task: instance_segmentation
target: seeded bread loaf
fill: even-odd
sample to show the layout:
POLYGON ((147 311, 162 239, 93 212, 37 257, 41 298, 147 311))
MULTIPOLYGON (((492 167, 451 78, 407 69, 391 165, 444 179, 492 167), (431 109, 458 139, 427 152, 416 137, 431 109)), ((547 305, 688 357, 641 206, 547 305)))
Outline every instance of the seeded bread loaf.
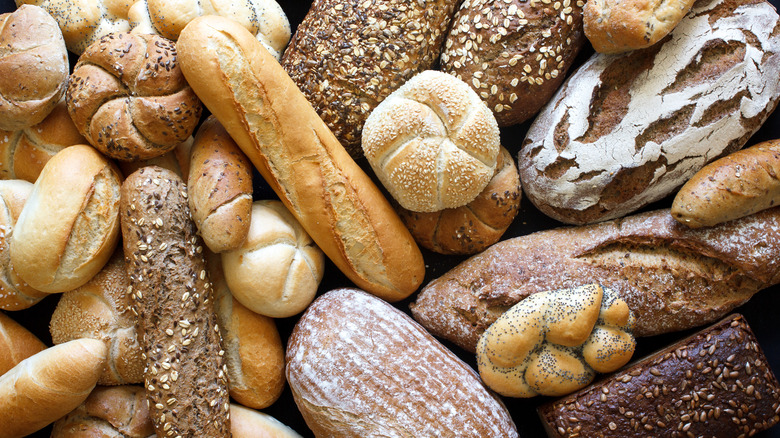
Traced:
POLYGON ((773 6, 764 0, 699 0, 692 10, 662 42, 648 48, 619 55, 596 54, 571 76, 530 127, 519 155, 518 165, 525 194, 542 212, 560 221, 576 224, 590 223, 623 216, 670 194, 710 161, 741 148, 773 111, 780 96, 780 20, 773 6))
POLYGON ((197 237, 187 204, 186 186, 177 175, 165 169, 153 166, 142 168, 130 175, 123 184, 120 209, 124 251, 130 283, 130 293, 134 300, 133 310, 138 316, 136 325, 146 365, 144 379, 152 417, 158 436, 165 436, 172 431, 173 435, 221 437, 230 436, 229 416, 228 373, 201 241, 197 237))
POLYGON ((747 437, 773 426, 780 421, 780 385, 744 317, 735 314, 695 334, 632 364, 603 380, 563 398, 542 406, 537 410, 550 438, 574 437, 613 438, 654 436, 675 437, 747 437))

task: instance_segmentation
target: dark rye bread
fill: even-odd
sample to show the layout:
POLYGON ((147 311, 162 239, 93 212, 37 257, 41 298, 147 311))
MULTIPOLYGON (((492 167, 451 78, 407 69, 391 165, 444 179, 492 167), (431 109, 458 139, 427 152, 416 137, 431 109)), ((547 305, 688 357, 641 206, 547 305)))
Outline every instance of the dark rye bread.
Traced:
POLYGON ((634 363, 605 379, 556 401, 542 406, 537 410, 549 436, 554 438, 571 437, 601 437, 620 438, 658 436, 674 438, 693 437, 747 437, 773 426, 780 420, 780 386, 747 322, 741 315, 735 314, 710 327, 634 363))
POLYGON ((502 241, 465 261, 426 286, 411 307, 414 318, 434 334, 452 341, 473 352, 480 334, 511 306, 533 293, 595 283, 614 290, 626 301, 636 317, 635 336, 645 336, 687 329, 715 321, 762 289, 780 282, 780 206, 751 216, 708 228, 694 230, 678 223, 666 209, 593 225, 547 230, 502 241))
POLYGON ((439 57, 447 30, 457 4, 456 0, 315 0, 283 54, 281 64, 320 116, 353 158, 362 158, 361 137, 362 127, 371 111, 392 92, 418 73, 432 68, 439 57))
POLYGON ((227 367, 212 299, 212 291, 204 258, 202 245, 190 216, 187 200, 187 187, 174 172, 154 166, 142 168, 128 176, 122 186, 120 210, 124 250, 133 301, 133 310, 139 315, 136 324, 146 364, 144 379, 152 417, 158 436, 187 437, 203 436, 216 437, 230 437, 227 367))
POLYGON ((441 69, 467 82, 480 96, 494 113, 499 126, 508 126, 522 122, 532 117, 547 103, 564 80, 568 71, 586 40, 583 29, 583 0, 465 0, 456 13, 441 56, 441 69))

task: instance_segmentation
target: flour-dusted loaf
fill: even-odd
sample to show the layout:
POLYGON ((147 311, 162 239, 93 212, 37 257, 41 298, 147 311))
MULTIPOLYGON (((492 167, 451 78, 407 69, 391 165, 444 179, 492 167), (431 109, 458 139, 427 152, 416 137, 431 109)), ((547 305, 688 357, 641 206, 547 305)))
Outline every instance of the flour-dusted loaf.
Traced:
POLYGON ((481 333, 511 306, 533 293, 591 283, 598 283, 617 292, 627 303, 637 319, 633 335, 645 336, 687 329, 714 321, 747 300, 758 291, 780 282, 780 208, 773 208, 748 217, 705 229, 693 230, 677 222, 666 209, 593 225, 546 230, 502 241, 464 262, 426 286, 412 305, 413 316, 434 334, 452 341, 472 352, 481 333))
POLYGON ((369 436, 402 437, 456 436, 461 437, 518 437, 513 420, 500 400, 483 386, 475 372, 410 318, 384 301, 356 289, 338 289, 326 293, 315 301, 297 323, 288 342, 286 372, 293 396, 307 424, 316 436, 363 437, 369 436))
POLYGON ((780 91, 780 31, 777 12, 769 2, 757 0, 700 0, 665 40, 649 48, 617 56, 597 54, 575 72, 540 114, 530 128, 519 155, 520 176, 527 196, 545 214, 567 223, 589 223, 623 216, 669 194, 710 161, 741 148, 775 108, 780 91))

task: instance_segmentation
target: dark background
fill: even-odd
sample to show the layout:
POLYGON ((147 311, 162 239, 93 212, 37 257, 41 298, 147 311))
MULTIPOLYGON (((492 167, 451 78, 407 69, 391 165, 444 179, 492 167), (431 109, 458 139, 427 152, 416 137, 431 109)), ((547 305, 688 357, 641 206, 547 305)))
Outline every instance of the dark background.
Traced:
MULTIPOLYGON (((764 350, 773 369, 780 373, 780 319, 777 315, 780 308, 780 285, 758 292, 747 304, 736 310, 744 315, 751 326, 764 350)), ((31 308, 23 311, 6 313, 40 337, 47 345, 51 345, 51 337, 48 331, 48 322, 60 296, 52 295, 31 308)), ((535 411, 538 405, 551 399, 539 397, 530 400, 503 399, 514 419, 521 437, 543 437, 544 433, 535 411)), ((508 238, 562 225, 538 212, 531 203, 524 199, 518 216, 503 238, 508 238)), ((287 387, 280 400, 263 411, 272 415, 304 436, 312 435, 299 413, 287 387)), ((427 267, 426 278, 423 285, 436 278, 466 258, 464 257, 445 256, 423 251, 427 267)), ((695 330, 639 339, 634 357, 640 357, 675 341, 695 331, 695 330)), ((748 141, 747 146, 766 140, 780 138, 780 111, 776 111, 753 138, 748 141)), ((278 0, 286 13, 294 30, 309 8, 310 0, 278 0)), ((527 123, 502 130, 501 140, 515 158, 528 125, 527 123)), ((352 285, 329 260, 319 294, 332 289, 352 285)), ((255 172, 255 199, 263 199, 275 197, 255 172)), ((276 320, 284 344, 298 317, 276 320)), ((476 368, 474 356, 447 342, 444 343, 472 367, 476 368)), ((760 437, 780 437, 780 425, 755 436, 760 437)), ((15 3, 5 0, 0 0, 0 13, 15 10, 15 3)), ((395 304, 402 311, 409 313, 408 304, 415 298, 416 294, 408 299, 395 304)), ((667 207, 672 203, 670 197, 653 205, 646 209, 667 207)), ((44 437, 50 433, 48 428, 34 435, 44 437)), ((592 52, 587 50, 580 57, 580 63, 592 52)), ((14 420, 0 418, 0 427, 5 422, 14 420)), ((777 8, 780 0, 769 0, 777 8)))

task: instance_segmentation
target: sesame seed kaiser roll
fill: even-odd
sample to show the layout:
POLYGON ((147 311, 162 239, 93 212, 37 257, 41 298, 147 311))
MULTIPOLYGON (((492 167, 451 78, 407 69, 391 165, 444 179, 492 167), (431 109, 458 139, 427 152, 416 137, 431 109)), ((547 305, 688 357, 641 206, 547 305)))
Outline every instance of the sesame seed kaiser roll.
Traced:
POLYGON ((499 148, 499 130, 493 115, 476 94, 463 81, 445 73, 429 70, 417 75, 385 99, 369 116, 363 129, 362 145, 366 158, 379 179, 401 206, 412 211, 429 212, 462 206, 473 200, 487 185, 494 174, 499 148))

